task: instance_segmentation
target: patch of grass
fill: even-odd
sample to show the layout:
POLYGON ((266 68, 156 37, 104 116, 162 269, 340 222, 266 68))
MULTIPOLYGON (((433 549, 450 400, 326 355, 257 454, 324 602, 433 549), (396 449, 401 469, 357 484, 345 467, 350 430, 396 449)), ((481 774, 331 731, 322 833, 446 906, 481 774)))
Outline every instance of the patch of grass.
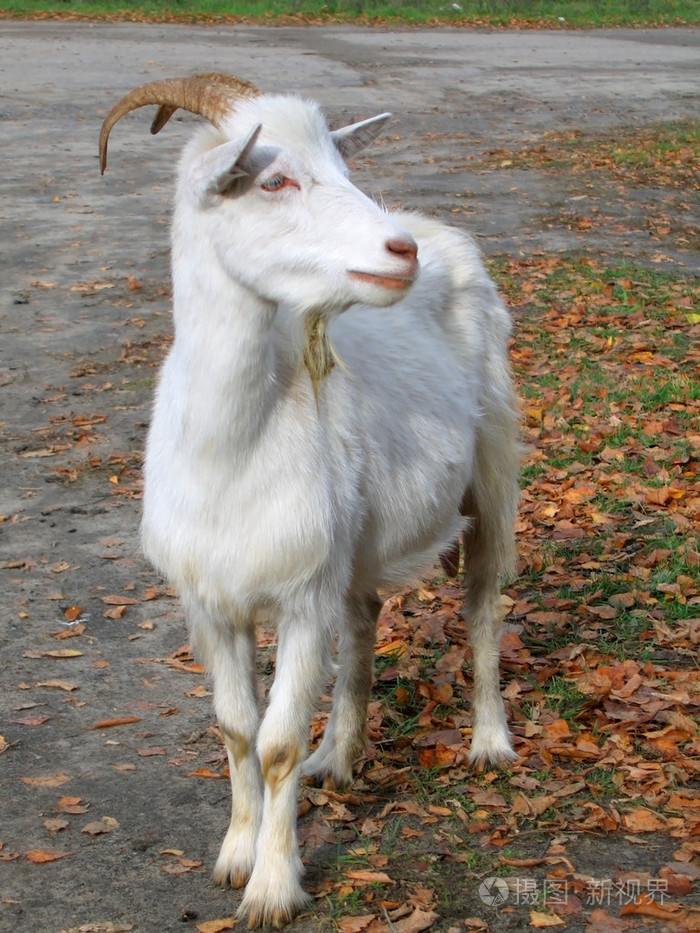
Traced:
POLYGON ((700 11, 695 0, 556 0, 432 0, 265 0, 141 0, 137 3, 129 3, 124 0, 3 0, 1 14, 19 16, 53 16, 162 21, 221 21, 242 19, 264 22, 297 20, 302 22, 315 21, 387 22, 509 25, 526 24, 560 27, 592 27, 606 25, 700 24, 700 11))
POLYGON ((521 638, 538 655, 580 640, 604 656, 643 662, 664 656, 656 646, 655 619, 670 625, 690 620, 700 592, 697 523, 700 391, 697 327, 700 322, 700 282, 693 277, 625 263, 615 266, 584 258, 543 256, 526 261, 496 259, 491 266, 517 318, 512 358, 524 401, 525 431, 533 451, 522 473, 523 503, 520 521, 521 573, 513 592, 537 608, 521 638))
POLYGON ((585 134, 580 130, 547 133, 538 144, 519 150, 492 150, 486 160, 481 156, 475 158, 481 167, 510 170, 535 168, 545 172, 570 172, 578 175, 602 172, 629 188, 644 187, 666 187, 693 190, 689 184, 700 168, 700 122, 687 120, 665 123, 657 123, 647 127, 622 127, 612 136, 606 133, 585 134))

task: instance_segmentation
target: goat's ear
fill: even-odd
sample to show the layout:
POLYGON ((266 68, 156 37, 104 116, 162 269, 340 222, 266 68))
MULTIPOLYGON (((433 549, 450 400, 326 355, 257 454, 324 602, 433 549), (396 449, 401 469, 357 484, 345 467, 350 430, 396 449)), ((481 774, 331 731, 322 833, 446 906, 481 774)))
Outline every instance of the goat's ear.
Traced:
POLYGON ((263 125, 258 124, 244 137, 224 143, 205 153, 194 163, 189 172, 189 182, 190 194, 197 203, 204 207, 214 197, 228 194, 239 180, 249 175, 246 164, 263 125))
POLYGON ((386 123, 391 117, 391 113, 384 113, 358 123, 347 126, 331 132, 331 137, 336 147, 345 160, 350 159, 358 152, 373 142, 382 131, 386 123))

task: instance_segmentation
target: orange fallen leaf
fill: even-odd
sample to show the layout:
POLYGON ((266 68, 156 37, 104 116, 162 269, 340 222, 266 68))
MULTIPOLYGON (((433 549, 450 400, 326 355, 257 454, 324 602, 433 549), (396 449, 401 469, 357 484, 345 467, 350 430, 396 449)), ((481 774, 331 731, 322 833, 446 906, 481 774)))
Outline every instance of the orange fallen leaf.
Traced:
POLYGON ((178 857, 175 863, 170 862, 160 866, 165 873, 175 876, 178 876, 202 867, 204 863, 201 861, 178 857))
POLYGON ((36 864, 40 864, 55 861, 71 855, 73 853, 64 851, 38 849, 40 850, 32 850, 26 853, 25 856, 29 861, 36 864))
POLYGON ((49 681, 35 683, 34 686, 37 687, 61 689, 67 692, 77 691, 78 687, 76 684, 62 680, 47 680, 49 681))
POLYGON ((393 926, 397 933, 419 933, 430 928, 440 917, 435 911, 426 910, 416 907, 410 915, 396 921, 393 926))
POLYGON ((137 754, 141 757, 149 757, 165 755, 165 749, 160 746, 151 746, 137 749, 137 754))
POLYGON ((198 685, 190 690, 185 692, 185 695, 195 698, 202 698, 207 697, 212 695, 212 691, 208 690, 204 685, 198 685))
POLYGON ((70 814, 84 814, 89 808, 89 804, 81 803, 82 799, 81 797, 73 796, 65 796, 60 798, 57 804, 57 808, 62 812, 70 814))
POLYGON ((119 605, 107 610, 103 613, 103 617, 112 620, 117 620, 122 618, 126 612, 128 606, 124 605, 119 605))
POLYGON ((375 654, 382 655, 393 654, 399 657, 406 653, 406 643, 401 639, 396 639, 386 644, 382 645, 375 649, 375 654))
POLYGON ((663 905, 654 900, 650 892, 642 892, 632 903, 628 903, 621 907, 620 912, 620 916, 637 915, 651 917, 662 920, 672 920, 678 918, 682 911, 681 907, 676 904, 671 904, 663 905))
POLYGON ((54 834, 68 828, 70 824, 68 820, 57 818, 51 818, 44 820, 43 825, 50 833, 54 834))
POLYGON ((123 725, 136 723, 141 721, 141 718, 136 716, 128 716, 111 719, 101 720, 92 727, 93 730, 99 730, 123 725))
POLYGON ((84 623, 73 622, 70 627, 54 633, 52 633, 52 637, 58 640, 63 640, 76 637, 81 635, 85 632, 86 628, 84 623))
POLYGON ((220 773, 218 773, 206 768, 200 768, 192 772, 190 772, 188 776, 193 777, 197 777, 211 779, 218 779, 224 776, 220 773))
POLYGON ((27 785, 38 787, 54 787, 59 786, 70 781, 72 779, 63 773, 59 772, 58 774, 36 777, 21 777, 20 780, 27 785))
POLYGON ((563 719, 559 718, 550 723, 543 725, 543 738, 548 739, 559 739, 570 735, 570 730, 567 722, 563 719))
POLYGON ((223 918, 204 922, 196 925, 196 929, 201 933, 221 933, 221 931, 230 930, 234 929, 236 921, 234 917, 226 917, 228 918, 223 918))
POLYGON ((130 597, 120 595, 116 595, 109 595, 100 597, 100 600, 107 605, 120 606, 138 605, 138 600, 130 597))
POLYGON ((345 873, 347 877, 359 883, 371 883, 394 884, 393 880, 384 872, 358 869, 356 870, 351 870, 345 873))
POLYGON ((548 914, 538 911, 530 911, 530 921, 529 925, 537 929, 549 928, 552 927, 565 925, 565 922, 562 918, 555 914, 548 914))
POLYGON ((368 927, 375 918, 373 914, 356 916, 347 916, 339 919, 337 926, 339 933, 360 933, 368 927))
POLYGON ((640 807, 630 811, 626 812, 622 814, 622 826, 627 832, 636 833, 652 832, 665 830, 667 827, 667 821, 660 815, 644 807, 640 807))

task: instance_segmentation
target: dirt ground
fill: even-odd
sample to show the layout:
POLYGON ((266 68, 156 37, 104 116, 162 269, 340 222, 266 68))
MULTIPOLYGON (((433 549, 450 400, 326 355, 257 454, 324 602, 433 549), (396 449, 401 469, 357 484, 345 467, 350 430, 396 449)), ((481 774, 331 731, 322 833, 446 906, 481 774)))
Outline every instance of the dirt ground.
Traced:
MULTIPOLYGON (((700 31, 682 29, 578 32, 504 32, 181 26, 0 21, 0 106, 1 123, 0 433, 0 932, 57 933, 74 928, 170 933, 234 913, 240 895, 215 889, 209 877, 227 820, 228 786, 202 775, 221 763, 206 680, 178 650, 187 640, 178 602, 138 553, 139 467, 154 380, 169 339, 168 218, 173 167, 193 120, 185 115, 152 139, 144 112, 124 120, 113 134, 108 173, 100 178, 96 141, 102 116, 125 90, 149 79, 204 70, 233 71, 266 89, 297 92, 321 100, 334 126, 389 109, 395 114, 389 135, 355 167, 358 184, 387 203, 425 210, 473 231, 486 254, 529 255, 536 251, 580 251, 700 272, 698 253, 667 243, 662 252, 645 225, 643 199, 605 208, 625 213, 625 223, 606 230, 546 222, 572 204, 595 204, 601 193, 574 191, 569 180, 527 169, 511 173, 458 169, 489 150, 516 149, 553 130, 607 131, 697 116, 700 96, 700 31)), ((446 908, 432 930, 464 929, 465 917, 482 917, 494 932, 527 928, 527 911, 500 913, 482 902, 458 865, 451 867, 462 919, 446 908)), ((580 863, 631 866, 666 845, 654 837, 646 847, 581 838, 580 863)), ((308 845, 307 884, 313 890, 348 842, 308 845)), ((321 900, 292 929, 331 929, 330 914, 321 900)), ((360 804, 370 816, 384 807, 392 792, 360 804)))

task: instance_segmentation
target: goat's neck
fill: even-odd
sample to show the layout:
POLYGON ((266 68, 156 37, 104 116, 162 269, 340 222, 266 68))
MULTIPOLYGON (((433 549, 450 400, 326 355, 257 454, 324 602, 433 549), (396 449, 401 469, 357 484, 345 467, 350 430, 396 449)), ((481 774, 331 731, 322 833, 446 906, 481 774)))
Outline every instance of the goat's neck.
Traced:
POLYGON ((207 265, 204 272, 191 266, 182 274, 174 274, 175 351, 182 371, 186 373, 187 406, 195 419, 201 418, 201 425, 194 428, 208 434, 215 433, 221 438, 234 436, 241 444, 254 440, 280 395, 278 372, 280 362, 274 334, 277 306, 262 299, 239 283, 231 280, 220 270, 207 265))

